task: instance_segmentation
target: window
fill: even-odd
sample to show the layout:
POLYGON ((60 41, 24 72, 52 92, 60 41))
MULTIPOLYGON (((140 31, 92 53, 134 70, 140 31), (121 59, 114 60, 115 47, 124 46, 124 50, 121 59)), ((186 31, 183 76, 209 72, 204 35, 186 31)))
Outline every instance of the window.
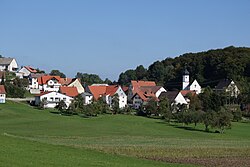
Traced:
POLYGON ((64 96, 63 101, 66 101, 66 98, 64 96))
POLYGON ((49 99, 52 101, 55 99, 52 97, 49 99))
POLYGON ((60 98, 56 97, 55 100, 56 101, 60 101, 60 98))

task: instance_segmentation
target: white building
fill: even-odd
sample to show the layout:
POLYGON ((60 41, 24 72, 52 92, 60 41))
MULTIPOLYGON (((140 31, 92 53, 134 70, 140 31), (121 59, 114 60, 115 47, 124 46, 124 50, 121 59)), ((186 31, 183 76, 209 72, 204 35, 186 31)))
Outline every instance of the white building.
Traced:
POLYGON ((233 80, 225 79, 224 79, 220 81, 215 88, 215 91, 218 92, 223 91, 229 93, 229 95, 233 97, 237 97, 240 93, 240 91, 238 87, 233 80))
POLYGON ((116 85, 110 85, 112 86, 95 84, 87 87, 87 92, 90 92, 93 96, 93 100, 99 100, 101 97, 111 108, 112 104, 112 101, 116 94, 118 96, 119 100, 119 108, 124 108, 127 104, 127 96, 120 86, 116 85))
POLYGON ((60 79, 62 79, 58 76, 54 76, 46 75, 44 76, 43 76, 39 78, 38 77, 39 90, 46 92, 51 92, 53 91, 58 92, 61 85, 62 85, 60 79))
POLYGON ((73 79, 71 83, 68 85, 66 86, 71 87, 76 87, 79 94, 81 94, 85 92, 85 90, 82 85, 79 79, 78 78, 74 78, 76 79, 73 79))
POLYGON ((169 92, 165 92, 161 93, 161 94, 159 98, 161 99, 163 98, 167 98, 171 104, 172 105, 188 105, 188 104, 184 97, 181 93, 182 92, 176 91, 167 91, 169 92))
POLYGON ((85 92, 81 94, 83 98, 84 104, 86 104, 87 105, 92 103, 93 101, 93 95, 92 94, 88 92, 85 92))
POLYGON ((29 66, 24 66, 18 71, 17 76, 19 76, 21 78, 25 77, 26 79, 30 74, 34 73, 33 74, 37 73, 37 70, 29 66))
POLYGON ((0 85, 0 103, 5 103, 6 95, 6 93, 4 85, 0 85))
POLYGON ((73 100, 73 98, 63 94, 56 92, 45 92, 41 94, 40 94, 35 97, 35 105, 39 105, 44 99, 45 103, 45 106, 43 107, 48 108, 54 108, 58 105, 61 100, 63 100, 67 106, 68 108, 69 106, 73 100))
POLYGON ((186 68, 183 74, 182 90, 188 90, 195 91, 197 95, 198 94, 201 93, 201 87, 197 81, 198 80, 194 80, 190 85, 189 78, 189 73, 186 68))
POLYGON ((0 71, 5 71, 16 72, 18 69, 18 65, 15 59, 13 58, 0 58, 0 71))
POLYGON ((108 86, 106 92, 104 96, 104 98, 107 104, 111 107, 112 107, 113 101, 113 100, 116 96, 114 95, 118 95, 117 96, 119 100, 119 108, 121 108, 121 109, 126 107, 127 105, 127 96, 123 90, 122 90, 121 86, 108 86))

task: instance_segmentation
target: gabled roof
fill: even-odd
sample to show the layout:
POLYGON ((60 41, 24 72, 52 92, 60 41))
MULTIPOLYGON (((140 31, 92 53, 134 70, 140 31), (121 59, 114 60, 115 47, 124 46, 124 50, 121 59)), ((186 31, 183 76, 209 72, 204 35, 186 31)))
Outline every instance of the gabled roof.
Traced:
POLYGON ((61 80, 60 76, 53 76, 49 75, 45 75, 38 78, 38 83, 39 85, 46 84, 49 80, 54 79, 55 79, 60 83, 61 82, 60 78, 61 80))
POLYGON ((149 93, 154 94, 158 91, 158 90, 162 88, 162 86, 143 86, 139 88, 140 91, 145 92, 147 93, 145 94, 151 94, 149 93))
POLYGON ((71 83, 73 79, 71 78, 60 78, 60 82, 61 84, 66 86, 70 84, 71 83))
POLYGON ((88 86, 88 88, 90 92, 94 97, 95 100, 97 100, 104 95, 106 95, 113 96, 117 91, 120 86, 118 85, 95 85, 93 86, 88 86))
POLYGON ((60 93, 61 93, 68 96, 72 97, 76 97, 78 94, 77 88, 75 87, 70 87, 62 86, 64 87, 60 87, 60 93))
POLYGON ((113 96, 117 91, 119 87, 118 85, 110 85, 112 86, 107 86, 106 89, 106 93, 104 94, 108 95, 113 96))
POLYGON ((37 73, 37 70, 29 66, 24 66, 24 68, 26 68, 29 72, 33 73, 37 73))
POLYGON ((228 87, 232 81, 233 80, 226 79, 222 79, 224 80, 220 80, 220 81, 215 88, 215 89, 219 90, 223 90, 223 89, 228 87))
POLYGON ((30 76, 32 78, 38 78, 43 76, 47 74, 41 73, 31 73, 30 76))
POLYGON ((138 81, 132 80, 131 83, 133 87, 149 86, 156 86, 156 83, 153 81, 138 81))
POLYGON ((163 98, 168 98, 168 99, 171 103, 175 101, 175 99, 179 93, 179 91, 170 91, 166 92, 162 92, 159 97, 160 99, 163 98))
POLYGON ((6 94, 6 93, 4 85, 0 85, 0 94, 6 94))
POLYGON ((14 59, 15 58, 0 58, 0 65, 9 65, 14 59))
POLYGON ((184 96, 188 96, 186 95, 191 94, 192 96, 196 95, 196 92, 193 90, 181 90, 180 93, 184 96))
POLYGON ((106 93, 106 87, 108 86, 88 86, 88 88, 93 95, 95 100, 97 100, 103 95, 106 93))

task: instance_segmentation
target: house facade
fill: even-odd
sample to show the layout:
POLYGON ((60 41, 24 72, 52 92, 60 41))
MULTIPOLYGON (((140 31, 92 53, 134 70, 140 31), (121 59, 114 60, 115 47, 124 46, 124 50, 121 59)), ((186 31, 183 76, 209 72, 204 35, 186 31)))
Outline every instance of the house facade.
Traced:
POLYGON ((220 80, 220 81, 217 85, 214 90, 217 92, 224 92, 228 93, 231 97, 238 97, 239 93, 240 95, 240 90, 234 81, 229 79, 222 79, 224 80, 220 80))
POLYGON ((66 86, 71 87, 76 87, 79 94, 81 94, 85 92, 85 90, 80 81, 80 79, 76 78, 74 79, 73 79, 71 83, 66 86))
POLYGON ((20 78, 28 78, 26 77, 30 76, 31 73, 36 74, 37 72, 37 70, 29 66, 24 66, 19 70, 17 76, 18 74, 20 78))
POLYGON ((41 91, 48 92, 58 92, 60 87, 61 86, 62 86, 60 79, 62 79, 58 76, 54 76, 46 75, 44 76, 43 76, 39 78, 38 79, 39 90, 41 91))
POLYGON ((198 83, 196 79, 191 83, 189 81, 189 71, 188 73, 187 69, 185 69, 183 74, 182 89, 183 90, 189 90, 194 91, 197 93, 195 94, 200 94, 201 92, 201 87, 199 83, 198 83))
POLYGON ((0 85, 0 103, 5 103, 6 99, 5 101, 6 97, 6 93, 4 85, 0 85))
POLYGON ((83 98, 84 104, 87 105, 92 103, 93 101, 93 95, 91 93, 87 92, 83 92, 81 95, 83 98))
POLYGON ((127 104, 127 96, 121 87, 122 86, 116 85, 110 85, 112 86, 107 85, 99 84, 101 85, 96 84, 98 85, 92 85, 87 87, 87 92, 91 93, 93 96, 93 100, 99 100, 101 98, 103 99, 105 103, 106 103, 111 107, 112 107, 113 101, 113 99, 117 96, 119 100, 119 108, 124 108, 127 104))
POLYGON ((35 97, 35 105, 39 105, 43 100, 45 103, 44 107, 47 108, 54 108, 58 105, 61 100, 63 100, 67 106, 67 109, 73 100, 73 98, 66 95, 62 94, 58 92, 45 92, 36 96, 35 97))
MULTIPOLYGON (((162 98, 167 98, 171 104, 171 106, 176 105, 188 105, 188 103, 180 91, 170 91, 166 92, 162 92, 159 98, 161 99, 162 98)), ((176 112, 175 110, 172 111, 176 112)))
POLYGON ((13 58, 0 58, 0 71, 4 71, 17 72, 18 68, 18 65, 15 59, 13 58))
POLYGON ((156 83, 152 81, 131 81, 128 92, 129 96, 133 95, 132 96, 130 100, 130 102, 133 108, 138 109, 143 105, 145 105, 149 102, 148 101, 153 99, 153 100, 157 101, 159 100, 158 98, 162 92, 166 92, 166 90, 161 86, 156 86, 156 83))

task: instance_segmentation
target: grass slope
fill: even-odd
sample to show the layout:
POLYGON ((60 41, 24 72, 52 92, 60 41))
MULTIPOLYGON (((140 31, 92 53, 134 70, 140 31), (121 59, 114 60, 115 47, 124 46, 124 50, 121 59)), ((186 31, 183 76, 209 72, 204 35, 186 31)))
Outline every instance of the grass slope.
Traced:
POLYGON ((177 166, 180 164, 166 164, 138 159, 135 158, 140 158, 189 164, 194 164, 210 166, 222 166, 226 162, 232 166, 240 162, 242 166, 250 164, 250 142, 249 123, 234 123, 233 128, 224 134, 208 133, 203 132, 204 126, 199 126, 195 129, 186 130, 177 124, 167 125, 163 121, 141 117, 122 115, 104 115, 88 119, 75 116, 62 116, 55 114, 49 113, 49 110, 42 111, 34 109, 24 104, 19 104, 10 102, 0 106, 0 132, 1 148, 0 155, 7 155, 5 156, 0 156, 0 164, 8 162, 12 160, 11 166, 18 166, 19 162, 23 166, 32 166, 28 162, 36 163, 42 166, 70 166, 120 166, 150 166, 164 165, 177 166))

